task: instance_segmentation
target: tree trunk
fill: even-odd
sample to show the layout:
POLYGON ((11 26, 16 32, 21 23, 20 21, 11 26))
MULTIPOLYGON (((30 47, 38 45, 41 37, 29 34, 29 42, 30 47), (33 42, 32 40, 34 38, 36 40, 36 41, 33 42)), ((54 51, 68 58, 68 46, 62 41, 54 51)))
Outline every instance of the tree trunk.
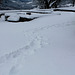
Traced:
POLYGON ((45 9, 49 9, 49 5, 48 0, 45 0, 45 9))
POLYGON ((2 2, 2 0, 0 0, 0 5, 2 2))
POLYGON ((73 0, 73 8, 75 3, 73 0))
POLYGON ((72 0, 73 8, 75 4, 75 0, 72 0))

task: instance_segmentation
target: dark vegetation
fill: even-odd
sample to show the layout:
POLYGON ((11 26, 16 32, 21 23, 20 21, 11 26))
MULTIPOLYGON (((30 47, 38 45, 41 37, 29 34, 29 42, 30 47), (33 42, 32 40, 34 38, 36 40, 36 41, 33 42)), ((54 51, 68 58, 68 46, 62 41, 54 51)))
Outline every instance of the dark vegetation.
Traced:
POLYGON ((59 7, 63 5, 65 6, 67 4, 72 4, 73 7, 75 4, 75 0, 34 0, 34 1, 39 8, 44 9, 55 8, 59 7))
POLYGON ((54 11, 58 11, 69 12, 75 12, 75 10, 71 10, 63 9, 54 9, 54 11))
POLYGON ((7 9, 5 10, 10 9, 31 9, 37 7, 41 8, 42 9, 56 8, 62 6, 63 5, 67 5, 65 4, 71 3, 73 7, 75 4, 75 0, 29 0, 33 2, 29 4, 28 5, 26 1, 28 0, 21 1, 23 0, 0 0, 0 8, 2 10, 3 8, 3 10, 7 9), (14 1, 15 1, 15 2, 14 3, 14 1))

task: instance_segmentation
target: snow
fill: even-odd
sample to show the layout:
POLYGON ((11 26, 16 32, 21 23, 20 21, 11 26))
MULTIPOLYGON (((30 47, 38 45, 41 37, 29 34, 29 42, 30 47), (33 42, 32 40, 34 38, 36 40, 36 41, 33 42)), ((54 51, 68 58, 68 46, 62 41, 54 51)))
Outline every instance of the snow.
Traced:
POLYGON ((75 5, 74 7, 72 6, 68 7, 62 7, 59 9, 68 9, 66 10, 70 9, 68 10, 74 10, 75 9, 75 5))
POLYGON ((1 21, 5 21, 5 16, 4 15, 0 17, 2 18, 0 19, 1 21))
MULTIPOLYGON (((28 12, 23 11, 25 12, 19 11, 15 12, 17 11, 13 11, 13 13, 9 11, 7 13, 5 10, 5 13, 2 17, 1 15, 1 20, 4 20, 5 22, 5 15, 7 18, 8 16, 7 21, 12 21, 16 22, 19 21, 20 17, 30 19, 39 18, 37 17, 47 16, 47 14, 38 14, 41 12, 43 13, 44 11, 43 10, 33 11, 33 10, 30 12, 28 10, 27 9, 28 12), (31 14, 29 15, 26 13, 31 13, 31 14), (34 12, 32 13, 31 12, 34 12), (36 12, 37 12, 37 13, 36 14, 36 12)), ((51 13, 51 11, 47 11, 44 13, 49 13, 47 12, 51 13)), ((3 12, 2 11, 2 13, 3 13, 3 12)))
MULTIPOLYGON (((21 22, 15 23, 9 22, 2 20, 2 17, 0 20, 0 75, 74 75, 75 73, 75 13, 71 12, 53 12, 50 14, 43 14, 45 15, 40 14, 40 17, 39 16, 39 14, 32 14, 32 16, 38 16, 39 18, 38 18, 28 22, 21 22)), ((20 16, 22 15, 23 16, 21 13, 20 16)))
POLYGON ((9 16, 7 20, 10 21, 19 21, 19 17, 20 18, 17 14, 15 15, 11 15, 10 18, 9 16))
POLYGON ((32 2, 28 2, 25 4, 32 4, 32 2))

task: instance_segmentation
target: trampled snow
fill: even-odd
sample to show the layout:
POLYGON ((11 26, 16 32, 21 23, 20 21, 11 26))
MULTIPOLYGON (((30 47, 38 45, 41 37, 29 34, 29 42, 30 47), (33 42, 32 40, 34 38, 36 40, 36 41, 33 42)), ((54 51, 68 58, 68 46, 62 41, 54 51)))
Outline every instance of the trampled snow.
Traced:
MULTIPOLYGON (((22 22, 16 23, 4 21, 1 18, 0 21, 0 75, 74 75, 75 73, 75 13, 69 12, 53 12, 53 13, 45 15, 42 15, 42 17, 40 17, 31 21, 27 22, 22 22)), ((32 14, 35 15, 36 17, 36 14, 32 14)))

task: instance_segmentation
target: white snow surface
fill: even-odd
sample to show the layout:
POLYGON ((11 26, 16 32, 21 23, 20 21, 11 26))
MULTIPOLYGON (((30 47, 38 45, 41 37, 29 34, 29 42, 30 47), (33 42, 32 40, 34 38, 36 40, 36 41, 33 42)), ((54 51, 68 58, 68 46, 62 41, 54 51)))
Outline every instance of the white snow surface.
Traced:
POLYGON ((75 13, 69 12, 53 12, 52 14, 44 15, 41 17, 31 21, 27 22, 23 22, 15 23, 3 21, 4 20, 0 19, 0 75, 75 75, 75 13))
POLYGON ((9 16, 7 20, 10 21, 19 21, 20 15, 19 17, 16 13, 16 15, 11 15, 10 18, 9 16))

